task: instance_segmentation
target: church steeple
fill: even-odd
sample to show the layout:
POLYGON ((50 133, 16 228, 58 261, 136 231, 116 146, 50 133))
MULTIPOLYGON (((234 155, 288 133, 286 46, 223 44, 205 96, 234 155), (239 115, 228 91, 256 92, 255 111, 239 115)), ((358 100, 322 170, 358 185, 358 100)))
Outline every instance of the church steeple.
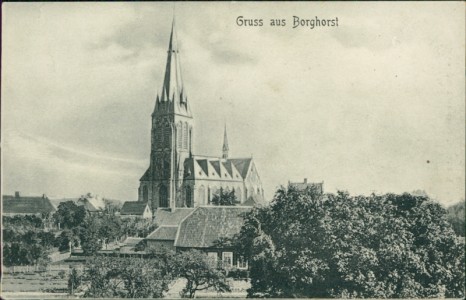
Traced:
POLYGON ((223 146, 222 150, 223 150, 222 158, 225 159, 229 158, 228 157, 228 153, 229 151, 227 135, 226 125, 225 123, 224 133, 224 137, 223 146))
POLYGON ((167 59, 164 78, 161 95, 158 98, 154 112, 155 114, 159 107, 165 112, 174 113, 189 116, 191 116, 191 112, 189 107, 185 88, 183 82, 182 77, 180 57, 177 38, 175 20, 175 16, 173 18, 167 54, 167 59))

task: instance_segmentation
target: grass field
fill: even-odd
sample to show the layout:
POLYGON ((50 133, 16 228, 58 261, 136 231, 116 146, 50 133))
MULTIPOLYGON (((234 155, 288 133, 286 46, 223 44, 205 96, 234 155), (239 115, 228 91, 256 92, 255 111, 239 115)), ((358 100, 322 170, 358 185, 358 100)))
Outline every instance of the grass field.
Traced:
POLYGON ((59 275, 59 271, 52 271, 39 273, 34 272, 28 273, 3 274, 2 283, 2 293, 27 292, 40 292, 63 293, 67 291, 67 272, 65 271, 65 275, 63 278, 59 275))

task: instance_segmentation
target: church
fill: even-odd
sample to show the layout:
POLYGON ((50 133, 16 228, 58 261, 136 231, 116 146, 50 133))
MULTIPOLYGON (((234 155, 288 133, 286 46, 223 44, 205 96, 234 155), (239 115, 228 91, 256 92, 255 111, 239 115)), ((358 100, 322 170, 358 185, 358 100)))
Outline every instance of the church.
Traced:
POLYGON ((222 191, 234 191, 238 205, 252 205, 262 202, 264 198, 264 192, 260 178, 252 157, 240 158, 229 158, 229 149, 226 126, 224 132, 223 148, 219 146, 220 157, 211 157, 194 154, 193 141, 195 136, 194 119, 182 78, 179 53, 174 20, 173 21, 169 41, 164 80, 161 94, 156 97, 155 106, 152 116, 150 164, 147 170, 141 178, 138 193, 138 200, 149 203, 153 210, 160 208, 175 210, 177 208, 210 205, 214 196, 222 191))

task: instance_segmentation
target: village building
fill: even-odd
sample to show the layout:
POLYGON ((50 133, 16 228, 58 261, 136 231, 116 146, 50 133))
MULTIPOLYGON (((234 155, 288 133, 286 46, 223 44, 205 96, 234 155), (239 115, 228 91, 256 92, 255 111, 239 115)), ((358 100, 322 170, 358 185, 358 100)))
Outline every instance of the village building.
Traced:
POLYGON ((195 136, 194 119, 190 106, 191 102, 188 98, 181 74, 180 57, 175 28, 175 22, 173 21, 169 42, 165 74, 161 94, 156 96, 155 106, 152 118, 150 165, 140 180, 138 195, 138 201, 149 202, 152 209, 167 208, 174 210, 181 207, 194 207, 206 205, 210 205, 213 197, 222 190, 234 191, 237 201, 241 205, 250 198, 263 199, 264 192, 259 174, 252 157, 236 158, 230 157, 226 126, 224 130, 223 146, 220 148, 222 155, 217 157, 211 157, 195 154, 193 147, 193 141, 195 136))
POLYGON ((2 204, 3 202, 3 207, 2 215, 10 217, 17 216, 33 215, 38 217, 45 218, 49 218, 56 210, 52 204, 50 200, 45 194, 41 196, 21 196, 19 192, 17 191, 14 196, 8 195, 3 195, 2 204))
POLYGON ((152 219, 153 215, 149 205, 148 202, 134 201, 128 201, 123 204, 123 205, 120 211, 120 217, 125 218, 135 218, 148 219, 152 219))
POLYGON ((308 182, 307 177, 306 179, 305 177, 303 182, 290 182, 289 180, 288 185, 290 187, 292 187, 299 191, 303 191, 307 189, 315 191, 316 193, 321 195, 324 193, 323 188, 323 182, 319 182, 315 183, 311 182, 308 182))
POLYGON ((105 207, 105 203, 104 199, 97 195, 94 195, 90 193, 83 195, 77 200, 76 204, 85 208, 87 212, 92 213, 99 213, 104 211, 105 207))
MULTIPOLYGON (((192 249, 196 249, 205 252, 213 263, 222 262, 223 266, 227 268, 234 268, 247 269, 247 262, 235 252, 233 246, 228 242, 235 234, 239 233, 244 222, 243 215, 251 210, 253 207, 237 206, 200 206, 194 209, 184 210, 182 213, 178 213, 173 221, 163 224, 152 233, 146 237, 147 246, 160 251, 164 248, 169 250, 184 251, 192 249)), ((177 212, 183 209, 177 209, 177 212)))
POLYGON ((2 216, 6 217, 25 216, 35 216, 41 219, 43 223, 45 228, 49 228, 53 227, 53 221, 52 216, 56 209, 53 205, 48 197, 44 194, 41 196, 21 196, 19 192, 17 191, 14 196, 8 195, 3 195, 2 200, 2 216))

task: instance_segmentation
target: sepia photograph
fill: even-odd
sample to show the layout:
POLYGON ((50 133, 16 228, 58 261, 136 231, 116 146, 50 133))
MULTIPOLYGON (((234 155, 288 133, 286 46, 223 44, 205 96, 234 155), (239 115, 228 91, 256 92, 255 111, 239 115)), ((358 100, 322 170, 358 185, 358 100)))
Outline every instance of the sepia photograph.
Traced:
POLYGON ((1 5, 1 299, 158 298, 465 298, 465 2, 232 2, 6 2, 1 5))

